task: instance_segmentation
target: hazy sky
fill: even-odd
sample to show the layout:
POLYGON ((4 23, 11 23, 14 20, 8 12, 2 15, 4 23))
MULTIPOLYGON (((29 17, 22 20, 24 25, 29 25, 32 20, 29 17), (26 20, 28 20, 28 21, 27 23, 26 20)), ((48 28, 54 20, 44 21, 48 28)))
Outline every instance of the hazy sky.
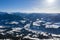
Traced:
POLYGON ((7 12, 20 12, 33 13, 33 12, 36 13, 60 13, 60 0, 0 0, 0 11, 7 12))

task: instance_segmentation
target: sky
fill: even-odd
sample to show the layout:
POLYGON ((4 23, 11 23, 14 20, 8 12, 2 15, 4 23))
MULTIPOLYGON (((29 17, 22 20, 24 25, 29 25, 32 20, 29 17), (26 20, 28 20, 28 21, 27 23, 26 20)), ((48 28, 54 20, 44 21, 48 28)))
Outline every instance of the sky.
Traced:
POLYGON ((60 13, 60 0, 0 0, 0 12, 17 12, 30 13, 60 13))

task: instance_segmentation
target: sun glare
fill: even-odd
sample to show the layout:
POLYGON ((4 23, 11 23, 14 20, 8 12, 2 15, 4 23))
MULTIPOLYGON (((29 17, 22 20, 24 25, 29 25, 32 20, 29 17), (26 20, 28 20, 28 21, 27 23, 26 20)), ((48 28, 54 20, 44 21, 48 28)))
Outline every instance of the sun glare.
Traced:
POLYGON ((56 1, 54 0, 45 0, 49 3, 54 3, 56 1))
POLYGON ((51 6, 55 5, 56 0, 46 0, 47 6, 51 6))

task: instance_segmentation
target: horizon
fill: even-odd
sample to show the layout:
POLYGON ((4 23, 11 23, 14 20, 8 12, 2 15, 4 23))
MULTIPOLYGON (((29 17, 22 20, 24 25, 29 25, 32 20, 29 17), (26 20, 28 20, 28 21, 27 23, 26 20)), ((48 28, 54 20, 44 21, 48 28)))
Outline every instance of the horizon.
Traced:
POLYGON ((60 14, 60 13, 32 13, 20 12, 2 12, 0 11, 2 13, 9 13, 7 14, 18 13, 29 14, 60 14))

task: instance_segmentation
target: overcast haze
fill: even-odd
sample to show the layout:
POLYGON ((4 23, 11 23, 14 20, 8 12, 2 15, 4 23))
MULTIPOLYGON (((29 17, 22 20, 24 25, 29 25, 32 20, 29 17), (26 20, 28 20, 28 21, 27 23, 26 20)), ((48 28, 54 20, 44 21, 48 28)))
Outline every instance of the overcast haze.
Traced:
POLYGON ((0 0, 0 11, 5 12, 20 12, 33 13, 60 13, 60 0, 0 0))

